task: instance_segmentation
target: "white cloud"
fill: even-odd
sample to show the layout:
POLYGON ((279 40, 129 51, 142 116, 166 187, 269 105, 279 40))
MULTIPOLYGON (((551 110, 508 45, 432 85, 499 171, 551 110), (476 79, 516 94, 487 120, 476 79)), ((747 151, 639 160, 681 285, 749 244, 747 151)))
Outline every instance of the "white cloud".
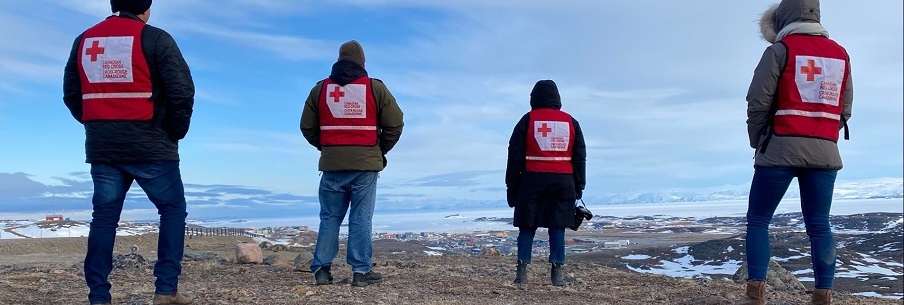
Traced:
MULTIPOLYGON (((326 67, 334 60, 340 37, 353 37, 363 42, 371 75, 384 80, 405 111, 406 127, 400 143, 389 155, 389 168, 382 174, 385 187, 433 174, 503 169, 505 164, 507 142, 515 122, 529 109, 529 94, 535 80, 554 79, 559 85, 565 108, 581 122, 589 149, 590 189, 625 190, 745 183, 750 179, 752 150, 747 147, 745 94, 755 65, 767 44, 759 39, 755 22, 760 12, 773 1, 740 2, 728 7, 718 0, 689 2, 635 1, 480 1, 350 0, 324 3, 315 1, 189 0, 155 2, 151 22, 172 33, 190 60, 198 88, 194 126, 182 147, 187 178, 315 193, 317 152, 304 141, 296 125, 302 100, 315 79, 329 71, 307 71, 311 66, 326 67), (322 12, 384 13, 391 10, 424 14, 398 20, 406 23, 405 32, 387 23, 394 31, 335 30, 335 24, 308 22, 322 12), (245 74, 268 75, 270 67, 249 66, 261 62, 286 62, 271 78, 298 85, 284 88, 245 83, 245 74), (227 61, 207 54, 217 52, 235 55, 227 61)), ((840 143, 846 164, 844 173, 855 178, 901 174, 888 168, 901 169, 904 88, 900 2, 883 3, 888 9, 876 9, 875 2, 822 1, 823 24, 851 53, 856 91, 852 124, 853 141, 840 143)), ((0 44, 0 91, 20 90, 22 82, 37 82, 57 90, 64 62, 77 31, 109 14, 109 3, 104 0, 80 1, 50 2, 75 15, 63 17, 28 11, 26 6, 12 2, 0 3, 0 27, 13 30, 0 32, 0 41, 30 40, 29 45, 0 44)), ((456 199, 461 189, 425 187, 405 189, 406 193, 456 199)), ((488 174, 475 179, 484 190, 503 185, 502 174, 488 174)), ((465 195, 476 199, 497 197, 498 190, 465 195)))

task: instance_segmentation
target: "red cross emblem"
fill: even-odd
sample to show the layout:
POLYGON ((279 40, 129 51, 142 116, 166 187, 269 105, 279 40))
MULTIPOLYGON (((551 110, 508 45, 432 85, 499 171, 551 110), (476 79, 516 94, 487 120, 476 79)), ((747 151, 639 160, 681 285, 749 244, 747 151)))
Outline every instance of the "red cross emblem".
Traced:
POLYGON ((333 101, 337 103, 339 102, 340 98, 345 96, 345 93, 340 90, 339 86, 335 86, 333 91, 328 93, 328 95, 329 97, 334 99, 333 101))
POLYGON ((800 71, 801 74, 805 74, 807 77, 807 81, 814 81, 815 79, 815 75, 820 74, 822 74, 822 68, 820 67, 816 67, 815 65, 815 61, 811 59, 807 61, 807 65, 801 66, 800 71))
POLYGON ((547 126, 547 123, 543 123, 540 125, 542 126, 537 129, 537 132, 541 133, 542 138, 543 137, 547 137, 548 132, 552 132, 552 129, 547 126))
POLYGON ((97 61, 97 56, 100 55, 104 54, 104 52, 105 48, 99 46, 99 41, 95 39, 92 43, 91 47, 87 48, 85 52, 85 55, 91 56, 91 57, 90 61, 93 62, 97 61))

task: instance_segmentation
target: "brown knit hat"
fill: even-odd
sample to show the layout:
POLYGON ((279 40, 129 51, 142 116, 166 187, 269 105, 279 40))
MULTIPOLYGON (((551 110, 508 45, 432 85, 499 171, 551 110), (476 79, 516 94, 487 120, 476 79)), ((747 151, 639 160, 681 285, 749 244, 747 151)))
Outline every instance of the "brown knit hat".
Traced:
POLYGON ((359 64, 363 66, 365 62, 365 57, 362 46, 355 40, 351 40, 344 43, 340 46, 338 60, 349 60, 359 64))

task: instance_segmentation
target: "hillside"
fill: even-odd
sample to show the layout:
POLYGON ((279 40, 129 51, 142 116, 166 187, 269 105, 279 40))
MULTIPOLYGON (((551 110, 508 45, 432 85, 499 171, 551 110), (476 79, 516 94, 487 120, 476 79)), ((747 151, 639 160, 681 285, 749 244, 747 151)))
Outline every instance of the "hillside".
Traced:
MULTIPOLYGON (((430 256, 417 252, 393 253, 379 246, 375 250, 375 261, 384 276, 384 283, 364 288, 355 288, 348 285, 350 274, 344 263, 344 257, 337 258, 334 273, 338 284, 327 286, 313 286, 311 273, 294 271, 291 261, 299 253, 290 251, 276 252, 280 259, 273 265, 239 265, 232 263, 235 241, 252 241, 242 237, 194 237, 188 240, 181 289, 195 293, 199 298, 198 304, 513 304, 728 304, 741 293, 741 285, 728 281, 700 281, 621 271, 590 262, 574 262, 566 266, 568 286, 559 288, 548 285, 548 265, 538 258, 530 271, 530 283, 520 286, 511 284, 514 266, 512 257, 468 256, 456 255, 430 256)), ((84 238, 29 239, 0 240, 0 304, 84 304, 86 292, 82 277, 81 264, 86 242, 84 238)), ((142 305, 149 304, 153 289, 150 265, 137 264, 116 270, 111 277, 116 304, 142 305)), ((118 237, 116 252, 125 254, 133 244, 139 247, 138 253, 149 259, 153 258, 155 234, 118 237)), ((837 293, 836 304, 900 304, 900 300, 888 300, 837 293)), ((771 304, 806 304, 807 296, 801 293, 770 292, 771 304)), ((305 252, 310 249, 295 250, 305 252)))
MULTIPOLYGON (((749 184, 730 185, 715 187, 663 190, 652 192, 622 193, 588 197, 584 200, 598 204, 628 204, 674 202, 707 202, 733 200, 747 200, 749 193, 749 184)), ((851 199, 876 199, 899 198, 904 197, 904 178, 878 178, 874 179, 851 181, 839 181, 835 186, 833 194, 834 200, 851 199)), ((790 185, 784 197, 787 199, 800 197, 799 185, 795 182, 790 185)))

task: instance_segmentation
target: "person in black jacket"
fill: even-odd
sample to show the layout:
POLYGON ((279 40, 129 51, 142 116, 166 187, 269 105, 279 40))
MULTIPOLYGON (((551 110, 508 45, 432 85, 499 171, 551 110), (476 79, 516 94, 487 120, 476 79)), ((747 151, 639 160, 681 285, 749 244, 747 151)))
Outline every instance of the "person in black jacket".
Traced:
POLYGON ((179 165, 178 143, 188 132, 194 100, 194 86, 189 69, 173 38, 165 31, 146 24, 150 14, 151 0, 111 0, 112 15, 84 32, 76 38, 64 72, 64 102, 75 119, 84 126, 86 133, 86 162, 90 163, 94 189, 92 201, 93 211, 84 266, 85 278, 89 290, 88 299, 91 304, 111 304, 109 275, 112 270, 112 255, 115 237, 126 194, 133 181, 137 182, 158 210, 160 220, 157 259, 154 269, 156 278, 153 304, 191 304, 193 297, 177 290, 183 253, 186 203, 179 165))
POLYGON ((586 179, 586 148, 582 132, 577 120, 560 110, 562 104, 556 84, 551 80, 542 80, 537 82, 531 93, 530 103, 532 111, 524 115, 515 127, 509 142, 506 174, 507 200, 510 207, 514 207, 514 226, 519 227, 517 269, 515 283, 527 283, 527 266, 531 261, 533 239, 538 227, 548 228, 552 285, 564 286, 560 268, 564 263, 564 229, 574 224, 575 200, 581 198, 586 179))

